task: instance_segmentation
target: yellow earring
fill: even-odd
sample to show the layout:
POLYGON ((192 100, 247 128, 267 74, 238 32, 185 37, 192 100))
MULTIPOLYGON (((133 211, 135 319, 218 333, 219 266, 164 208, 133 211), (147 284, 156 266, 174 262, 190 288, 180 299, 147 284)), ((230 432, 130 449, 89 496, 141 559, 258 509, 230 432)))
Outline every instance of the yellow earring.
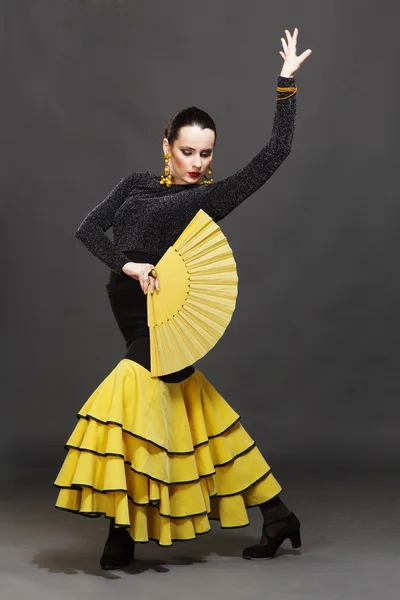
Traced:
POLYGON ((206 175, 200 183, 201 184, 210 184, 214 182, 212 175, 213 175, 211 167, 207 170, 207 177, 206 175))
POLYGON ((172 184, 172 180, 170 171, 169 162, 168 163, 170 156, 168 153, 165 153, 164 156, 165 163, 164 168, 164 173, 161 177, 160 182, 161 185, 165 184, 168 188, 172 184))

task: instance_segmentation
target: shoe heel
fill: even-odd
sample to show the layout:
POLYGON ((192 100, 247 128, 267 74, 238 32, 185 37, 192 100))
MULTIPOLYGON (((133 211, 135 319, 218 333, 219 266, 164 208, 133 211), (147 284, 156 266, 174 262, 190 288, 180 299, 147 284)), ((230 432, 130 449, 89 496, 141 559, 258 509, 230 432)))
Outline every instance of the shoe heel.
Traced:
POLYGON ((289 538, 291 542, 292 548, 300 548, 302 544, 301 541, 300 529, 289 536, 289 538))

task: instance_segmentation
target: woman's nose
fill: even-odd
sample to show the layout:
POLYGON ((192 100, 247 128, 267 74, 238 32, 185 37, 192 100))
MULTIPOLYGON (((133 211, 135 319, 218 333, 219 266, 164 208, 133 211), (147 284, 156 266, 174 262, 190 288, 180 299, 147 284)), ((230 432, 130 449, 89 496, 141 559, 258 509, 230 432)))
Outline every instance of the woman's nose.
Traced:
POLYGON ((193 167, 195 167, 197 169, 201 169, 202 165, 202 161, 200 156, 195 156, 193 162, 193 167))

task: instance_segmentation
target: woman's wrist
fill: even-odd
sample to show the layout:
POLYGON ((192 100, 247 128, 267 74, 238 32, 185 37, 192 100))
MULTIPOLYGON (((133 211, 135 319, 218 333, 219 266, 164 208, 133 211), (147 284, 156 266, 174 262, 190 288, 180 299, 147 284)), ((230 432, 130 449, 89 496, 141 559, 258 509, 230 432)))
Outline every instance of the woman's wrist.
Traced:
POLYGON ((294 74, 289 73, 289 71, 282 70, 280 74, 281 77, 288 78, 294 78, 294 74))
POLYGON ((128 267, 127 271, 128 270, 129 272, 129 265, 136 264, 131 261, 127 262, 123 265, 121 269, 123 273, 127 274, 126 268, 128 267))

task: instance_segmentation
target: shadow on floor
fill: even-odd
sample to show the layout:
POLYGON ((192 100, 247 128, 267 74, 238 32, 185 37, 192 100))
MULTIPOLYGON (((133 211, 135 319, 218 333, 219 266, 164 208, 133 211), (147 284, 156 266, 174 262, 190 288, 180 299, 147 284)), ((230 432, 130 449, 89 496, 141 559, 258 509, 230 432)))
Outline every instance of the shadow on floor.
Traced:
MULTIPOLYGON (((207 563, 212 555, 228 558, 241 558, 242 549, 247 546, 258 542, 254 538, 246 535, 240 535, 230 532, 210 532, 208 535, 198 537, 195 541, 177 542, 171 547, 163 548, 154 543, 136 545, 135 554, 135 560, 130 566, 119 571, 104 571, 100 568, 99 561, 102 548, 93 546, 82 549, 82 545, 78 548, 79 542, 77 541, 76 547, 62 548, 43 548, 34 555, 31 562, 40 568, 46 569, 51 573, 59 573, 73 575, 82 572, 89 575, 98 576, 108 579, 119 579, 120 577, 117 573, 139 574, 148 571, 159 573, 169 573, 171 565, 188 566, 195 564, 207 563)), ((300 551, 281 547, 276 556, 289 555, 298 555, 300 551)))

